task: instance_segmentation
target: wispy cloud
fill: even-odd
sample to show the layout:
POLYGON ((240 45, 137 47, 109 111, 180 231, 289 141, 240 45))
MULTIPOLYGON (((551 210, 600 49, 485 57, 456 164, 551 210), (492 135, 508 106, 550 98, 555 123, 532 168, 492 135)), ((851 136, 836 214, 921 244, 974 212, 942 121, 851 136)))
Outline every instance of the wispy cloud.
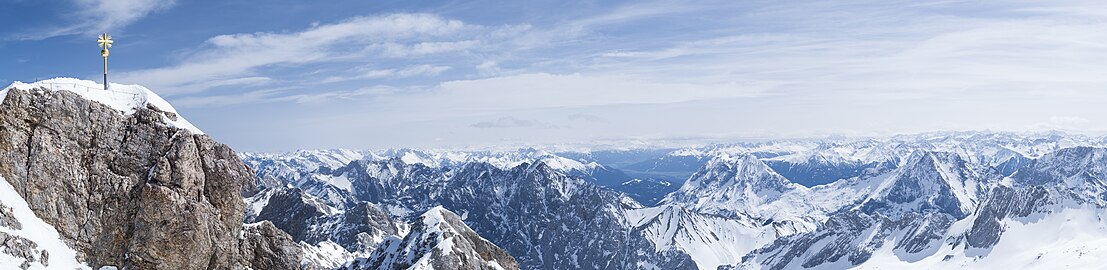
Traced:
POLYGON ((175 0, 74 0, 74 6, 76 11, 65 17, 72 18, 73 22, 66 25, 45 29, 39 29, 19 35, 16 39, 29 40, 39 40, 53 37, 80 34, 92 34, 117 30, 155 12, 167 9, 175 4, 175 0))
POLYGON ((449 66, 427 65, 415 65, 397 69, 377 69, 359 70, 360 72, 352 76, 333 76, 323 79, 320 83, 328 83, 355 80, 394 78, 404 78, 424 76, 433 77, 451 69, 449 66))
POLYGON ((533 127, 539 124, 534 121, 521 119, 514 117, 508 116, 499 118, 493 121, 478 122, 469 126, 476 128, 520 128, 533 127))
POLYGON ((147 84, 183 107, 219 110, 221 106, 252 104, 284 113, 289 108, 325 108, 325 114, 305 109, 284 117, 324 128, 342 127, 354 145, 366 141, 362 134, 384 129, 397 132, 379 136, 381 144, 420 144, 420 138, 457 138, 454 143, 505 140, 580 140, 597 137, 766 136, 806 136, 830 133, 868 135, 950 129, 1090 128, 1107 124, 1107 112, 1098 105, 1107 99, 1107 73, 1100 65, 1107 62, 1107 4, 1092 1, 1056 2, 894 1, 824 2, 658 1, 595 5, 595 9, 555 12, 540 21, 529 18, 484 20, 478 10, 448 14, 396 13, 354 18, 297 29, 266 29, 262 32, 215 36, 183 54, 182 60, 160 68, 116 73, 116 81, 147 84), (542 123, 560 123, 588 129, 535 129, 542 123))
MULTIPOLYGON (((338 23, 317 25, 303 31, 287 33, 270 32, 216 36, 208 40, 205 48, 185 56, 186 61, 171 66, 153 69, 129 71, 116 75, 117 80, 151 85, 168 95, 200 92, 209 89, 202 86, 207 81, 256 75, 259 69, 279 65, 301 65, 320 62, 362 60, 368 57, 410 57, 461 51, 472 47, 480 42, 471 39, 491 36, 498 29, 474 25, 429 14, 391 14, 379 16, 353 18, 338 23)), ((394 70, 363 74, 368 77, 381 76, 413 76, 445 71, 444 67, 430 66, 417 66, 409 70, 394 70)))
POLYGON ((610 75, 601 76, 577 74, 562 75, 542 73, 530 73, 516 75, 470 80, 461 80, 445 82, 424 94, 392 97, 387 102, 427 104, 445 109, 489 111, 523 109, 597 106, 619 104, 659 104, 714 99, 721 99, 758 96, 764 94, 765 87, 760 85, 748 85, 737 83, 705 84, 675 83, 663 81, 653 81, 638 77, 610 75))

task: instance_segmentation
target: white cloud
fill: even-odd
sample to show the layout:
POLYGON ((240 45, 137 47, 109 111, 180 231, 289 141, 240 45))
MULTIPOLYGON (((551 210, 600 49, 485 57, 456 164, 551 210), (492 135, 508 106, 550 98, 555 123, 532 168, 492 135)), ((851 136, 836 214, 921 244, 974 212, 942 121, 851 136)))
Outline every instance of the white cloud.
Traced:
MULTIPOLYGON (((816 136, 830 133, 868 135, 968 129, 1020 130, 1033 129, 1088 129, 1105 125, 1107 75, 1101 65, 1107 61, 1107 13, 1102 4, 1072 3, 1083 8, 1040 2, 898 2, 891 3, 765 2, 713 5, 676 15, 665 12, 681 3, 656 6, 636 5, 585 18, 560 20, 549 25, 528 21, 524 25, 486 27, 424 14, 395 14, 314 26, 303 31, 218 36, 180 65, 131 73, 129 79, 180 93, 203 91, 210 83, 252 77, 288 78, 267 73, 267 67, 285 68, 318 63, 332 63, 313 76, 333 82, 361 79, 404 84, 362 88, 351 81, 322 91, 312 85, 276 91, 252 91, 216 99, 182 99, 195 106, 234 103, 281 103, 279 111, 290 105, 323 110, 311 116, 307 108, 273 122, 297 118, 300 124, 342 128, 353 144, 371 141, 384 145, 418 145, 428 138, 448 138, 460 144, 503 140, 565 142, 595 138, 725 136, 816 136), (588 129, 472 128, 535 125, 535 119, 580 126, 588 129), (383 135, 372 130, 395 131, 383 135)), ((312 142, 331 140, 311 137, 312 142)))
POLYGON ((441 42, 422 42, 410 45, 399 44, 395 43, 389 43, 382 45, 383 51, 382 56, 387 57, 395 57, 399 58, 415 56, 419 56, 464 50, 472 48, 479 45, 479 41, 473 40, 465 40, 461 41, 441 42))
POLYGON ((417 94, 382 97, 384 103, 404 104, 422 108, 428 107, 446 111, 455 110, 495 111, 546 108, 597 106, 621 104, 655 104, 674 103, 701 100, 738 98, 764 95, 765 86, 732 82, 716 84, 675 83, 662 81, 653 81, 637 77, 610 75, 599 76, 576 74, 563 75, 543 73, 522 74, 482 79, 449 81, 417 94))
POLYGON ((350 91, 337 91, 320 93, 306 94, 300 94, 276 98, 269 100, 272 102, 284 102, 307 103, 322 103, 346 100, 354 100, 396 94, 401 90, 396 88, 385 86, 373 86, 350 91))
POLYGON ((366 100, 376 97, 398 94, 402 90, 393 87, 383 86, 374 86, 346 91, 333 91, 318 93, 294 93, 298 91, 288 87, 249 91, 237 94, 223 95, 192 96, 173 99, 173 103, 179 108, 213 107, 247 104, 286 103, 306 104, 313 103, 327 103, 352 100, 366 100))
POLYGON ((19 39, 36 40, 59 36, 79 34, 98 34, 102 32, 116 31, 152 13, 167 9, 175 4, 175 0, 75 0, 74 6, 77 11, 70 16, 76 20, 72 24, 51 29, 39 30, 22 35, 19 39))
POLYGON ((452 68, 448 66, 428 65, 418 65, 410 66, 400 69, 373 69, 363 71, 356 75, 346 77, 338 76, 334 76, 323 79, 321 83, 329 83, 353 80, 375 79, 392 78, 399 78, 422 77, 422 76, 431 77, 436 76, 452 68))
POLYGON ((503 72, 502 70, 495 61, 488 61, 486 60, 474 67, 480 75, 485 76, 494 76, 502 74, 503 72))
MULTIPOLYGON (((205 90, 203 82, 236 77, 252 76, 261 68, 279 65, 295 65, 342 60, 348 61, 376 57, 411 57, 465 50, 480 43, 472 39, 494 30, 428 14, 391 14, 381 16, 359 17, 332 24, 320 24, 303 31, 288 33, 257 33, 224 35, 213 37, 207 41, 207 47, 185 57, 182 63, 162 68, 128 71, 116 75, 117 80, 148 85, 167 95, 199 92, 205 90)), ((426 70, 404 70, 382 71, 364 74, 368 77, 425 75, 445 71, 442 67, 432 66, 426 70)))
POLYGON ((1055 124, 1062 125, 1080 125, 1085 124, 1091 121, 1083 117, 1067 116, 1054 116, 1050 118, 1050 122, 1055 124))
POLYGON ((165 9, 173 5, 175 0, 78 0, 78 4, 87 9, 83 13, 94 20, 93 32, 98 32, 117 28, 131 23, 153 12, 165 9))
POLYGON ((476 128, 521 128, 532 127, 538 124, 537 122, 529 120, 521 119, 514 117, 508 116, 499 118, 493 121, 478 122, 469 126, 476 128))

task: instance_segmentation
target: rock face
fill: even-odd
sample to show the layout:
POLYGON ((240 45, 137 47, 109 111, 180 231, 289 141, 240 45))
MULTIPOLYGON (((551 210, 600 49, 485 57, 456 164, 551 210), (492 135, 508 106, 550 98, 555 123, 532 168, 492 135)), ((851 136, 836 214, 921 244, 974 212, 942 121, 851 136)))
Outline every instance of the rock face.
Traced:
POLYGON ((403 238, 392 237, 382 243, 372 254, 370 258, 353 262, 347 267, 351 269, 395 270, 408 269, 519 269, 518 263, 505 251, 479 236, 471 229, 454 213, 441 207, 435 207, 423 214, 416 223, 412 225, 412 231, 403 238))
POLYGON ((49 266, 49 256, 47 251, 38 249, 38 244, 28 239, 15 235, 11 235, 0 231, 0 250, 4 254, 23 260, 23 262, 18 266, 22 269, 26 269, 32 265, 30 264, 37 261, 45 266, 49 266))
POLYGON ((240 247, 240 254, 247 258, 252 258, 247 265, 254 269, 300 269, 300 261, 290 259, 302 257, 302 252, 300 246, 296 244, 288 234, 275 227, 272 223, 266 221, 252 224, 248 224, 243 227, 242 240, 240 247))
POLYGON ((713 159, 706 164, 703 170, 696 173, 679 189, 662 200, 662 204, 671 204, 684 205, 699 212, 733 218, 756 213, 761 206, 776 200, 786 193, 797 190, 807 190, 802 186, 794 183, 774 171, 764 163, 752 155, 746 155, 739 157, 721 157, 713 159))
MULTIPOLYGON (((593 184, 564 170, 555 169, 545 161, 523 163, 507 168, 480 161, 434 168, 420 163, 405 162, 401 157, 381 160, 357 160, 343 166, 325 170, 277 169, 269 165, 284 166, 278 163, 255 158, 261 172, 311 171, 306 174, 283 179, 336 208, 349 207, 348 201, 369 202, 403 218, 410 213, 421 213, 439 205, 461 214, 470 228, 509 253, 526 269, 636 269, 654 266, 663 269, 696 269, 696 264, 688 255, 672 250, 658 251, 646 237, 626 219, 626 211, 640 206, 631 199, 593 184)), ((264 173, 257 178, 270 178, 264 173)))
POLYGON ((385 213, 369 203, 361 202, 340 212, 297 188, 275 188, 265 191, 269 200, 256 216, 248 218, 248 222, 264 221, 271 222, 278 228, 288 233, 295 242, 304 242, 315 245, 325 241, 332 241, 350 251, 368 251, 374 248, 388 236, 397 235, 401 228, 385 213))
POLYGON ((970 229, 965 236, 966 245, 976 248, 989 248, 998 243, 1004 230, 1003 220, 1010 218, 1023 218, 1035 213, 1045 213, 1046 207, 1057 202, 1048 189, 1040 186, 1033 186, 1021 189, 1016 189, 1004 186, 997 186, 991 190, 991 193, 981 205, 970 229))
POLYGON ((867 213, 879 212, 884 215, 894 217, 903 213, 926 212, 938 212, 948 214, 958 219, 966 217, 975 207, 978 200, 986 189, 983 185, 1000 177, 994 171, 970 166, 956 154, 941 152, 920 151, 910 156, 904 166, 900 168, 897 173, 887 180, 887 184, 872 195, 860 206, 867 213))
POLYGON ((0 106, 0 173, 28 203, 37 216, 55 227, 66 242, 85 257, 81 259, 95 268, 108 265, 137 269, 238 269, 261 265, 268 269, 296 268, 300 259, 297 250, 277 248, 287 244, 287 235, 277 231, 252 228, 241 240, 243 213, 242 194, 255 192, 253 173, 230 148, 204 135, 167 125, 166 121, 175 120, 178 116, 150 105, 125 113, 71 92, 12 88, 0 106))

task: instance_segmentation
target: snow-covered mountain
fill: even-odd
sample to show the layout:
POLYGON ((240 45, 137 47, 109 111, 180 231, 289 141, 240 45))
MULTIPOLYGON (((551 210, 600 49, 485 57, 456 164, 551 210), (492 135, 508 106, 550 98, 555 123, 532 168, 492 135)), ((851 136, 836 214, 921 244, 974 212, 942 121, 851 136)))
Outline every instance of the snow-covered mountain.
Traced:
POLYGON ((654 246, 657 252, 670 251, 686 253, 695 261, 700 269, 714 269, 715 266, 731 264, 740 262, 741 257, 750 251, 770 242, 778 236, 771 226, 763 226, 759 223, 749 220, 734 219, 699 213, 684 208, 680 206, 665 205, 656 207, 636 209, 627 211, 628 218, 632 225, 642 232, 654 246))
POLYGON ((740 157, 720 156, 706 163, 704 169, 696 173, 679 189, 663 200, 662 204, 684 205, 698 212, 734 218, 743 217, 751 217, 755 219, 761 219, 763 206, 776 201, 786 194, 795 192, 804 193, 808 192, 807 188, 794 183, 775 172, 759 159, 752 155, 745 155, 740 157))
POLYGON ((299 269, 302 252, 286 234, 269 223, 243 224, 244 210, 243 195, 255 192, 253 172, 239 159, 231 148, 215 141, 180 116, 168 103, 146 88, 134 85, 112 84, 110 90, 104 90, 97 82, 60 78, 31 83, 14 83, 0 92, 0 175, 0 269, 299 269))
POLYGON ((970 165, 955 154, 941 152, 917 151, 910 156, 905 163, 890 177, 884 180, 876 190, 858 206, 865 212, 876 213, 886 216, 898 216, 903 214, 935 211, 953 216, 955 218, 961 218, 972 212, 985 190, 985 186, 998 180, 1000 176, 987 168, 970 165))
POLYGON ((484 269, 489 270, 518 269, 517 261, 507 253, 481 237, 471 229, 454 213, 441 207, 434 207, 418 217, 411 231, 402 238, 393 236, 382 242, 369 257, 353 260, 342 268, 363 270, 426 269, 484 269))
MULTIPOLYGON (((277 185, 289 185, 340 212, 363 201, 381 209, 394 220, 409 220, 439 205, 458 213, 466 225, 516 258, 523 269, 650 269, 699 268, 775 269, 877 267, 984 267, 1003 264, 979 263, 981 256, 1005 257, 981 250, 1021 242, 1022 228, 1041 228, 1037 220, 1055 222, 1055 215, 1093 219, 1102 208, 1106 162, 1101 139, 1055 133, 1033 134, 967 132, 906 135, 886 138, 785 140, 615 154, 551 153, 532 149, 498 152, 437 151, 433 150, 342 151, 359 155, 343 165, 287 167, 292 169, 269 170, 273 160, 308 153, 243 155, 247 163, 258 167, 258 179, 278 179, 277 185), (691 171, 655 206, 648 206, 614 186, 603 187, 589 169, 606 168, 637 176, 643 164, 672 165, 691 171), (295 177, 278 176, 280 171, 295 171, 295 177)), ((1071 236, 1065 250, 1078 250, 1089 245, 1071 236)), ((657 183, 631 178, 622 184, 657 183)), ((369 247, 348 254, 372 252, 369 247)), ((1090 224, 1088 233, 1094 233, 1098 225, 1090 224)))
POLYGON ((77 260, 77 252, 63 242, 62 238, 53 225, 46 222, 36 216, 30 206, 6 180, 0 177, 0 266, 11 269, 19 268, 24 269, 91 269, 89 266, 77 260))
MULTIPOLYGON (((302 189, 304 193, 340 211, 344 211, 356 203, 370 203, 389 213, 394 219, 405 220, 439 205, 459 214, 468 226, 485 238, 508 251, 526 268, 556 269, 575 268, 603 269, 608 268, 623 268, 649 264, 668 269, 694 268, 695 264, 685 254, 676 252, 658 252, 627 218, 626 211, 641 208, 640 204, 625 195, 599 186, 579 173, 580 163, 554 156, 531 155, 529 160, 508 168, 503 165, 514 163, 486 162, 505 160, 479 157, 463 163, 435 163, 429 166, 422 162, 409 162, 400 157, 387 158, 378 155, 350 162, 344 166, 331 169, 319 169, 290 178, 285 184, 302 189), (292 179, 312 179, 307 181, 296 181, 292 179)), ((266 191, 248 200, 264 208, 282 200, 266 191)), ((246 161, 259 165, 259 179, 273 176, 264 173, 281 170, 267 170, 266 165, 285 166, 262 158, 252 160, 248 155, 246 161)), ((346 248, 350 254, 376 251, 360 247, 346 248)), ((314 206, 306 208, 316 216, 324 216, 326 211, 314 206)), ((325 240, 344 245, 343 241, 331 237, 325 240)), ((292 196, 289 200, 304 201, 301 196, 292 196)), ((283 224, 279 214, 274 223, 283 224)), ((306 167, 295 171, 310 171, 306 167)))

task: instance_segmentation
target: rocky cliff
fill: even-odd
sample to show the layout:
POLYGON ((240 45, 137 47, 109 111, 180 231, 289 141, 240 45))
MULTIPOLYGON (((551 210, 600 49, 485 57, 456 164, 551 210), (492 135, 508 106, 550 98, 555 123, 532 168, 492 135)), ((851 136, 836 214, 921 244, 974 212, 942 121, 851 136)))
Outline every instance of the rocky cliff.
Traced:
POLYGON ((347 266, 348 269, 369 270, 432 269, 477 269, 486 270, 519 269, 519 265, 511 255, 478 235, 470 228, 454 213, 441 207, 434 207, 419 217, 418 221, 412 225, 412 231, 403 238, 393 237, 387 239, 373 252, 370 258, 356 260, 347 266))
MULTIPOLYGON (((298 269, 301 253, 289 236, 266 222, 243 228, 243 195, 255 192, 253 173, 236 155, 233 150, 194 129, 179 125, 181 119, 161 102, 140 102, 130 112, 95 100, 77 91, 56 91, 45 88, 22 88, 17 85, 8 89, 0 109, 0 173, 27 203, 35 215, 54 227, 65 242, 77 252, 79 260, 93 267, 110 266, 131 269, 298 269)), ((143 92, 130 93, 137 100, 153 95, 143 88, 143 92)))

